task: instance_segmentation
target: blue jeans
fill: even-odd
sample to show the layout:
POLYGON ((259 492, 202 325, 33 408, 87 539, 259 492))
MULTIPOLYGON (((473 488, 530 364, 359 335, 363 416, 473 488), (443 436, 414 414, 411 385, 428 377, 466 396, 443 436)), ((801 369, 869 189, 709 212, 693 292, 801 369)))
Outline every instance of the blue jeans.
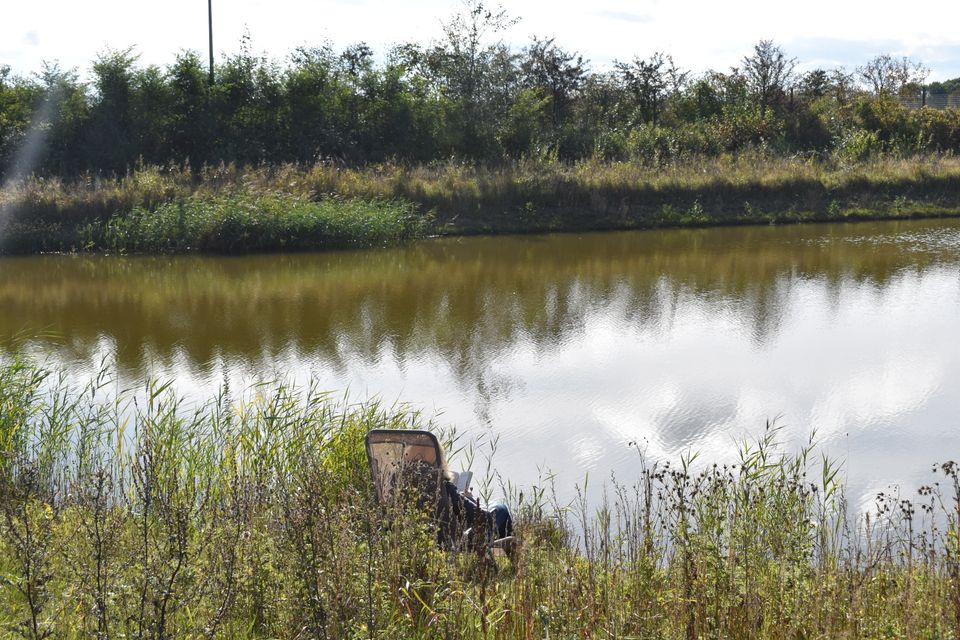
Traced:
POLYGON ((501 503, 496 503, 491 506, 489 512, 492 518, 496 533, 495 538, 501 538, 513 535, 512 519, 507 506, 501 503))
POLYGON ((512 518, 506 505, 499 503, 492 504, 489 510, 483 510, 475 500, 462 495, 457 491, 455 486, 449 482, 444 482, 445 489, 451 501, 455 516, 460 517, 466 516, 466 523, 473 523, 478 511, 487 516, 488 525, 494 534, 494 538, 501 538, 513 535, 512 518), (465 510, 465 514, 460 511, 465 510))

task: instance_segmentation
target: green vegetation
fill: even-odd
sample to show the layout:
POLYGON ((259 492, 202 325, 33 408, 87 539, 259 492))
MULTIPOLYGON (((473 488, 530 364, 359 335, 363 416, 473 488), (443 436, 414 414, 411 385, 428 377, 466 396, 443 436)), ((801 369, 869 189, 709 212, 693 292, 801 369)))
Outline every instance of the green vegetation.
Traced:
POLYGON ((879 158, 850 164, 754 153, 656 166, 592 161, 573 163, 520 161, 489 167, 451 162, 412 166, 388 163, 353 169, 330 164, 261 166, 247 169, 225 164, 196 174, 186 167, 140 167, 116 179, 85 175, 72 180, 33 177, 0 191, 0 252, 89 251, 160 253, 195 251, 235 252, 381 245, 423 235, 582 230, 948 216, 960 215, 960 161, 951 157, 879 158))
MULTIPOLYGON (((800 151, 830 152, 858 133, 874 134, 884 150, 905 153, 960 150, 958 110, 904 109, 898 98, 919 96, 928 71, 920 65, 881 54, 852 72, 839 69, 795 73, 796 61, 771 41, 760 41, 736 69, 695 74, 678 68, 666 52, 615 63, 611 70, 592 70, 580 54, 566 51, 550 39, 537 39, 518 52, 496 41, 496 34, 513 22, 505 14, 488 11, 480 0, 468 0, 466 10, 446 23, 441 38, 428 45, 409 43, 393 48, 378 66, 373 51, 362 43, 337 53, 328 46, 296 49, 283 63, 254 55, 248 41, 238 54, 221 60, 212 86, 197 53, 183 52, 168 67, 139 67, 134 51, 106 51, 92 64, 91 83, 82 82, 76 72, 49 65, 33 78, 13 76, 8 68, 0 69, 0 171, 24 174, 36 169, 47 175, 71 175, 84 171, 121 172, 139 162, 162 164, 188 159, 194 167, 223 162, 314 162, 323 157, 359 165, 391 159, 422 163, 451 157, 487 161, 524 157, 570 160, 594 158, 653 161, 695 155, 715 155, 760 145, 791 154, 800 151), (38 152, 30 163, 17 153, 27 148, 38 152)), ((929 94, 948 95, 956 92, 958 79, 930 84, 929 94)))
POLYGON ((282 62, 255 55, 248 40, 238 54, 221 59, 211 84, 199 54, 184 51, 167 67, 139 66, 133 50, 103 52, 93 64, 87 82, 75 71, 48 64, 34 77, 21 77, 0 66, 0 224, 0 251, 237 251, 375 245, 418 234, 590 229, 958 214, 956 153, 960 152, 960 109, 911 108, 929 95, 952 105, 960 78, 926 85, 927 68, 883 53, 855 69, 796 71, 796 62, 772 41, 759 41, 736 69, 695 74, 677 67, 668 53, 656 52, 598 70, 551 39, 535 38, 518 52, 496 39, 514 20, 478 0, 465 0, 463 12, 444 22, 441 36, 431 43, 397 45, 379 62, 363 43, 337 53, 330 46, 300 47, 282 62), (289 216, 278 211, 289 200, 289 216))
POLYGON ((609 485, 602 504, 557 505, 544 488, 525 488, 512 499, 521 546, 512 562, 438 551, 428 518, 411 504, 375 506, 361 441, 367 428, 421 425, 419 416, 374 405, 341 406, 315 390, 262 385, 240 402, 222 395, 196 410, 171 395, 165 385, 149 384, 137 404, 110 396, 112 383, 102 377, 83 389, 69 390, 32 364, 13 360, 0 370, 0 627, 5 637, 43 638, 298 637, 356 638, 705 637, 771 638, 954 637, 960 630, 960 476, 953 462, 934 467, 940 483, 921 488, 915 502, 882 494, 866 516, 848 508, 835 466, 806 449, 783 455, 772 428, 757 444, 743 444, 740 462, 733 466, 704 465, 689 457, 673 465, 638 458, 637 477, 609 485))
POLYGON ((162 204, 152 210, 137 208, 127 215, 116 215, 101 223, 94 223, 82 231, 88 238, 88 246, 119 252, 162 253, 191 250, 230 252, 273 249, 304 249, 380 245, 417 235, 424 221, 414 216, 410 206, 397 202, 325 199, 319 202, 308 202, 277 193, 255 197, 240 194, 210 199, 189 199, 183 202, 162 204))
MULTIPOLYGON (((65 215, 18 216, 8 224, 0 241, 0 249, 14 253, 80 251, 102 251, 120 253, 179 253, 193 251, 231 253, 271 250, 297 250, 380 246, 419 236, 426 229, 427 218, 416 213, 411 205, 398 201, 327 198, 315 202, 284 192, 252 193, 241 190, 211 195, 193 194, 176 201, 160 202, 151 207, 138 202, 131 210, 87 219, 68 207, 65 215)), ((136 198, 141 201, 149 198, 139 193, 136 198)))
POLYGON ((552 39, 535 39, 517 51, 498 41, 498 33, 514 22, 502 12, 489 11, 480 0, 466 0, 464 12, 447 21, 439 38, 428 44, 407 43, 392 48, 379 63, 371 49, 362 43, 338 52, 327 46, 297 48, 282 62, 254 54, 250 42, 243 42, 239 53, 220 60, 211 86, 203 60, 195 52, 183 52, 168 66, 140 66, 133 50, 102 52, 83 81, 77 71, 48 65, 32 77, 15 76, 8 68, 0 68, 0 178, 38 173, 49 176, 122 174, 139 163, 163 165, 186 162, 194 169, 225 163, 247 164, 332 161, 355 167, 388 161, 421 164, 450 159, 488 164, 517 159, 574 161, 588 159, 659 164, 761 148, 777 155, 811 154, 849 159, 885 153, 901 156, 960 151, 960 109, 907 108, 922 103, 922 95, 955 96, 960 78, 924 86, 929 70, 909 60, 880 55, 851 71, 843 69, 796 71, 796 62, 772 41, 760 41, 735 69, 697 73, 678 68, 667 52, 654 52, 596 70, 578 53, 566 51, 552 39))

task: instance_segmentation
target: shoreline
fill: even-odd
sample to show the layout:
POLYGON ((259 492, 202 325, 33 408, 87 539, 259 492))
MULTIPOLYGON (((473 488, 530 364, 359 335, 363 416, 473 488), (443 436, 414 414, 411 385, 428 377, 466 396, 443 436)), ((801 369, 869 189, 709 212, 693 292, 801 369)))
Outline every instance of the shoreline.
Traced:
POLYGON ((152 629, 158 637, 274 638, 309 628, 312 636, 432 637, 492 638, 594 637, 593 629, 606 628, 616 637, 784 637, 875 637, 865 629, 889 630, 882 637, 946 637, 960 630, 957 511, 960 507, 960 466, 950 461, 934 465, 927 484, 915 494, 878 495, 874 508, 860 514, 848 503, 842 465, 818 451, 816 441, 788 453, 775 425, 743 444, 735 464, 694 464, 694 455, 656 462, 637 449, 636 476, 624 485, 612 480, 599 503, 582 498, 561 504, 551 483, 505 487, 517 543, 509 559, 458 546, 447 552, 438 545, 436 510, 409 493, 381 503, 375 498, 364 440, 370 429, 433 428, 447 454, 472 445, 419 414, 373 401, 347 405, 304 387, 262 386, 255 400, 238 404, 217 395, 195 411, 183 411, 179 396, 158 381, 149 385, 143 406, 132 396, 103 400, 98 381, 73 391, 56 383, 57 373, 16 358, 0 364, 0 563, 0 626, 26 629, 25 637, 97 636, 98 629, 152 629), (131 414, 121 422, 114 413, 114 403, 131 414))
POLYGON ((451 164, 432 166, 380 165, 356 169, 322 165, 310 167, 283 165, 252 168, 221 166, 195 174, 185 168, 141 167, 121 177, 82 177, 69 182, 58 178, 32 178, 3 190, 0 202, 6 221, 0 234, 0 255, 59 253, 189 254, 244 254, 387 246, 429 236, 463 236, 837 222, 960 217, 960 158, 937 157, 879 160, 848 167, 788 158, 746 158, 710 159, 661 168, 633 164, 581 163, 573 165, 521 163, 492 168, 451 164))

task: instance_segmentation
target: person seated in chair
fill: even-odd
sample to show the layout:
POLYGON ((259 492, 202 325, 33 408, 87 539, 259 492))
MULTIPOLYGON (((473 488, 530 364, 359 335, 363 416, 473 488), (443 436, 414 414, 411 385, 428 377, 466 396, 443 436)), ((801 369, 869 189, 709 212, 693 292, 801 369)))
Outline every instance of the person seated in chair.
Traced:
POLYGON ((491 531, 493 540, 509 537, 513 535, 512 518, 506 505, 499 503, 492 504, 488 510, 482 508, 472 494, 469 488, 463 493, 459 492, 454 484, 448 480, 444 480, 444 488, 452 506, 453 515, 466 523, 467 528, 486 525, 486 530, 491 531), (485 523, 481 518, 485 519, 485 523))

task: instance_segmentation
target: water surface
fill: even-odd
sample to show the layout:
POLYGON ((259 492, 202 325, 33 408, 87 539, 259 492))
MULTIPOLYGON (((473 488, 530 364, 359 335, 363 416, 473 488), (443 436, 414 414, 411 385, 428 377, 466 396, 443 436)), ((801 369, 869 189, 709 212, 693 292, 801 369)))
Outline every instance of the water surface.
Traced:
POLYGON ((469 433, 500 436, 495 466, 515 483, 530 484, 546 469, 556 472, 560 494, 568 497, 577 479, 635 476, 638 456, 627 443, 636 440, 651 458, 675 458, 691 450, 712 461, 733 460, 738 441, 758 435, 770 419, 783 426, 783 439, 795 446, 813 432, 828 452, 843 459, 851 490, 861 502, 893 482, 911 486, 928 478, 931 463, 960 456, 960 437, 954 425, 960 410, 960 221, 897 222, 429 240, 398 249, 234 258, 204 257, 146 258, 55 256, 0 259, 0 334, 50 332, 56 336, 31 344, 79 380, 106 362, 115 367, 122 385, 135 385, 147 375, 174 378, 180 392, 203 399, 227 381, 236 390, 258 379, 315 377, 321 387, 359 399, 371 396, 408 402, 469 433))

